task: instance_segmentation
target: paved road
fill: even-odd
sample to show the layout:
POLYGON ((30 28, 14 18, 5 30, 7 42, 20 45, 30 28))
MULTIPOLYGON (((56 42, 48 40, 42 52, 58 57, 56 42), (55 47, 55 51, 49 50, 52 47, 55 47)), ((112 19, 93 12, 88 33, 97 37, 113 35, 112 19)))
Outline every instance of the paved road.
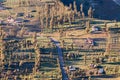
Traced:
POLYGON ((50 38, 52 42, 56 45, 58 51, 59 59, 60 68, 62 73, 62 80, 69 80, 68 77, 68 76, 64 68, 64 64, 62 52, 59 42, 52 38, 50 38))

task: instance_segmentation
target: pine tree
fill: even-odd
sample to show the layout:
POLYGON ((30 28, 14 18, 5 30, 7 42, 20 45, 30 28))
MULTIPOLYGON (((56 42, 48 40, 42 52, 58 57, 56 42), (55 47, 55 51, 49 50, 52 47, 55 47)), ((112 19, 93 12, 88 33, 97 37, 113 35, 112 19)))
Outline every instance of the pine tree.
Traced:
POLYGON ((46 30, 48 28, 49 22, 49 9, 48 4, 45 4, 45 13, 46 25, 46 30))
POLYGON ((80 19, 81 17, 81 13, 79 11, 77 14, 80 19))
POLYGON ((86 62, 87 58, 86 54, 84 54, 84 63, 86 66, 86 62))
POLYGON ((19 63, 19 66, 22 66, 23 62, 24 63, 22 59, 19 63))
POLYGON ((105 31, 108 31, 108 27, 106 22, 104 23, 105 31))
POLYGON ((40 28, 42 32, 44 28, 44 18, 42 16, 40 19, 40 28))
POLYGON ((88 78, 88 80, 92 80, 90 75, 88 78))
POLYGON ((104 56, 105 54, 105 56, 109 54, 110 57, 110 53, 111 43, 111 36, 109 32, 106 34, 108 34, 107 37, 107 41, 106 48, 104 56))
POLYGON ((115 27, 116 27, 120 26, 117 24, 117 20, 115 23, 115 27))
POLYGON ((84 12, 82 12, 82 13, 82 17, 84 20, 85 16, 84 12))
POLYGON ((49 22, 48 17, 48 15, 46 18, 46 30, 48 27, 48 22, 49 24, 48 20, 49 22))
POLYGON ((76 2, 75 0, 73 5, 74 9, 74 13, 76 14, 77 13, 77 9, 76 2))
POLYGON ((22 5, 22 0, 18 0, 19 7, 23 6, 22 5))
POLYGON ((87 21, 86 24, 86 32, 88 33, 90 30, 90 21, 87 21))
POLYGON ((50 22, 50 29, 53 29, 53 26, 54 22, 53 24, 54 19, 52 15, 50 22))
POLYGON ((20 35, 18 35, 22 38, 25 32, 24 27, 25 26, 23 26, 20 31, 20 35))
POLYGON ((54 53, 50 52, 50 58, 53 58, 53 54, 54 53))
POLYGON ((83 12, 83 4, 81 4, 80 7, 80 11, 83 12))
POLYGON ((33 44, 35 44, 37 39, 37 34, 38 33, 34 32, 33 37, 33 44))
POLYGON ((93 11, 91 6, 88 11, 88 17, 91 18, 93 17, 93 11))
POLYGON ((58 72, 62 71, 60 69, 59 59, 57 57, 57 60, 58 72))
POLYGON ((72 4, 69 4, 69 9, 72 10, 72 4))
POLYGON ((62 47, 64 48, 65 42, 63 39, 61 42, 62 47))
POLYGON ((10 29, 9 31, 9 35, 12 36, 16 36, 16 34, 15 29, 10 29))
POLYGON ((63 19, 64 25, 66 21, 66 16, 64 14, 63 19))
POLYGON ((36 42, 35 49, 34 47, 35 51, 35 54, 36 52, 35 57, 35 64, 34 66, 35 70, 35 74, 40 66, 40 62, 41 56, 38 44, 36 42))
POLYGON ((70 27, 71 25, 71 21, 72 23, 71 16, 71 12, 68 13, 68 19, 70 27))
POLYGON ((32 59, 32 53, 29 53, 29 59, 32 59))

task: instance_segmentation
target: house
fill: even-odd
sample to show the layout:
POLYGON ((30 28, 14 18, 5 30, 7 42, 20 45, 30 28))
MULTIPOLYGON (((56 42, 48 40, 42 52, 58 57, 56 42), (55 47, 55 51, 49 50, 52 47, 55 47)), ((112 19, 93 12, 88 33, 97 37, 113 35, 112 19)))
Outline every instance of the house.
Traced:
POLYGON ((14 23, 14 18, 10 16, 7 18, 7 23, 14 23))
POLYGON ((0 4, 0 11, 5 10, 5 8, 2 4, 1 2, 0 4))
POLYGON ((92 31, 94 32, 95 31, 99 31, 100 30, 99 26, 95 25, 93 26, 92 27, 92 31))
POLYGON ((89 38, 88 37, 85 41, 85 43, 89 44, 93 46, 95 45, 95 43, 93 39, 89 38))

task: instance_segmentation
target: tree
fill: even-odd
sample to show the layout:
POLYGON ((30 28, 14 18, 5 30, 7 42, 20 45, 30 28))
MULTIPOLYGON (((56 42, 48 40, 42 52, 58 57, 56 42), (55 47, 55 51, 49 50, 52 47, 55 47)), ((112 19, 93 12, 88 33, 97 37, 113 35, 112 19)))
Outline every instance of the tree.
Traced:
POLYGON ((22 66, 23 62, 24 63, 22 59, 19 63, 19 66, 22 66))
POLYGON ((115 27, 118 27, 119 25, 118 26, 117 21, 115 21, 115 27))
MULTIPOLYGON (((104 56, 108 55, 110 52, 111 44, 111 36, 109 32, 108 33, 107 40, 106 49, 104 55, 104 56)), ((109 56, 110 56, 111 55, 109 55, 109 56)))
POLYGON ((90 75, 88 78, 88 80, 92 80, 90 75))
POLYGON ((108 29, 109 29, 106 22, 104 23, 105 31, 109 32, 108 31, 108 29))
POLYGON ((32 59, 32 53, 29 53, 29 59, 32 59))
POLYGON ((18 0, 19 7, 23 6, 22 5, 22 0, 18 0))
POLYGON ((68 19, 70 27, 71 25, 71 21, 72 23, 71 16, 71 12, 68 13, 68 19))
POLYGON ((38 44, 36 42, 35 49, 34 47, 35 51, 35 54, 36 52, 35 57, 35 66, 34 64, 35 74, 37 72, 39 67, 40 67, 40 62, 41 56, 38 44))
POLYGON ((60 72, 60 65, 58 57, 57 60, 58 72, 60 72))
POLYGON ((82 17, 84 20, 85 16, 84 12, 82 12, 82 13, 82 17))
POLYGON ((53 28, 53 26, 54 22, 53 24, 54 19, 52 15, 50 22, 50 28, 52 31, 53 28))
POLYGON ((73 42, 71 45, 71 48, 73 51, 74 47, 73 42))
POLYGON ((83 12, 83 4, 81 4, 80 7, 80 11, 83 12))
POLYGON ((75 0, 73 4, 74 10, 74 14, 78 13, 77 12, 77 9, 76 2, 75 0))
POLYGON ((40 28, 42 32, 44 28, 44 18, 42 16, 40 19, 40 28))
POLYGON ((36 19, 39 19, 40 17, 40 7, 36 5, 35 7, 36 9, 36 16, 35 14, 36 19))
POLYGON ((87 21, 86 24, 86 32, 88 33, 90 30, 90 21, 87 21))
POLYGON ((75 21, 75 16, 74 11, 71 10, 71 13, 72 21, 75 21))
POLYGON ((63 19, 64 25, 66 21, 66 16, 64 14, 63 19))
POLYGON ((53 58, 53 52, 50 52, 50 58, 53 58))
POLYGON ((79 11, 77 14, 80 19, 81 17, 81 13, 79 11))
POLYGON ((86 66, 86 62, 87 58, 86 54, 84 54, 84 63, 86 66))
POLYGON ((61 42, 62 47, 64 48, 65 41, 63 39, 61 42))
POLYGON ((46 17, 46 30, 48 28, 48 24, 49 22, 48 17, 46 17))
POLYGON ((26 4, 29 8, 30 4, 30 0, 26 0, 26 4))
POLYGON ((48 4, 45 4, 45 12, 46 24, 46 28, 48 28, 49 18, 49 8, 48 4))
POLYGON ((25 26, 23 26, 20 31, 20 35, 18 35, 22 38, 25 32, 24 27, 25 26))
POLYGON ((88 11, 88 17, 91 18, 93 17, 93 11, 91 6, 88 11))
POLYGON ((11 36, 14 37, 12 36, 16 37, 17 33, 16 33, 15 29, 10 29, 9 32, 9 36, 11 36))
POLYGON ((72 10, 72 4, 69 4, 69 9, 72 10))
POLYGON ((33 44, 36 44, 37 37, 37 33, 35 32, 34 31, 33 38, 33 44))

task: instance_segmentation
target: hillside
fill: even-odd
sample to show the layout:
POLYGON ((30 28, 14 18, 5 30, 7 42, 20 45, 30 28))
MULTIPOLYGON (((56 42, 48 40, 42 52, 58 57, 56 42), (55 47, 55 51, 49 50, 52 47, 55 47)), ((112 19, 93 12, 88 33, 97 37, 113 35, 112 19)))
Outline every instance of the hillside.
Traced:
MULTIPOLYGON (((120 10, 120 6, 117 4, 112 0, 77 0, 76 1, 77 5, 79 11, 79 7, 82 2, 84 6, 84 11, 87 16, 87 11, 90 5, 92 5, 93 6, 95 10, 94 13, 94 17, 97 18, 102 19, 113 20, 117 19, 115 20, 120 20, 120 14, 119 16, 120 10)), ((70 4, 68 3, 74 3, 72 2, 76 0, 74 0, 60 0, 66 5, 70 4)))
POLYGON ((120 20, 120 14, 119 16, 120 10, 120 6, 116 4, 116 3, 111 0, 102 0, 102 4, 100 5, 98 5, 94 8, 96 9, 95 12, 95 17, 97 17, 101 19, 108 19, 112 20, 113 19, 120 20))

